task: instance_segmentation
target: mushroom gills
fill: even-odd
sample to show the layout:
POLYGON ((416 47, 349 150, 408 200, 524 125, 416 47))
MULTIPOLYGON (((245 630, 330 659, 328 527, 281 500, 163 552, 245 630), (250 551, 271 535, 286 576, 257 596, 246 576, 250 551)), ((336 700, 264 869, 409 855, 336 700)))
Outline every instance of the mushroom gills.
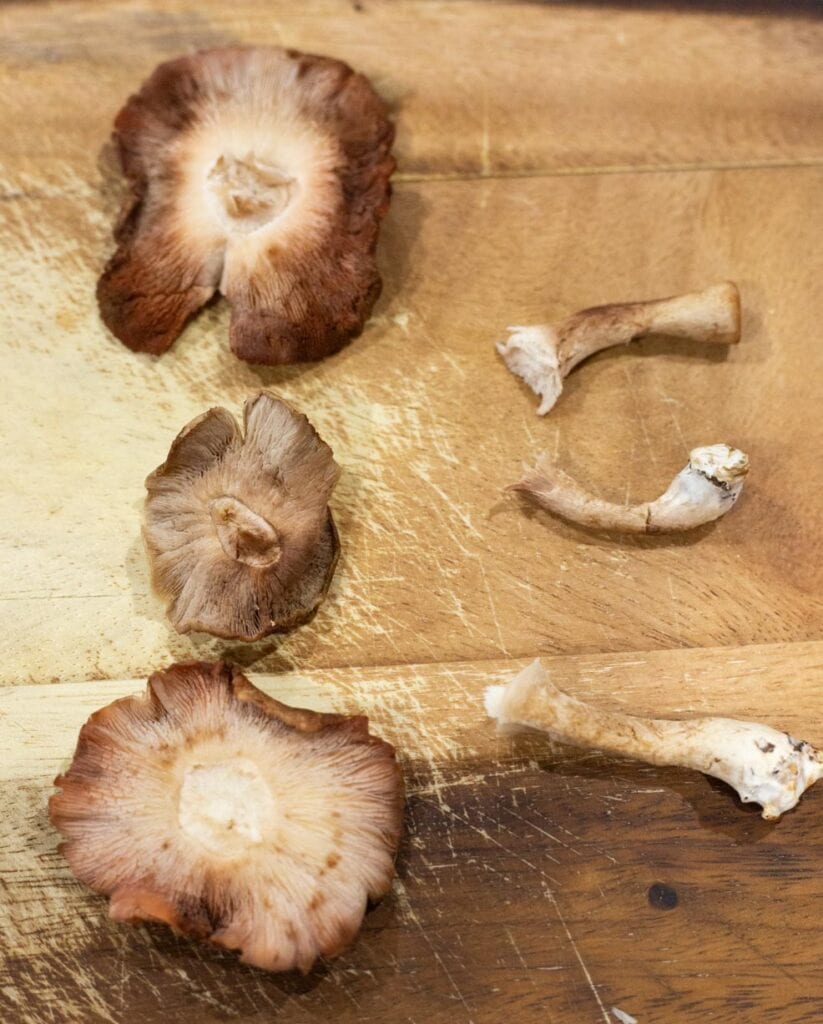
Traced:
POLYGON ((96 711, 81 729, 71 766, 54 781, 58 789, 48 804, 52 822, 65 838, 60 848, 76 878, 110 898, 110 917, 130 923, 159 921, 188 936, 240 951, 243 961, 268 970, 309 970, 319 956, 335 956, 353 942, 370 902, 380 899, 390 888, 402 825, 403 786, 393 747, 370 734, 367 719, 292 708, 270 697, 229 665, 194 662, 174 665, 150 677, 145 693, 122 699, 96 711))
POLYGON ((279 364, 321 359, 339 350, 362 330, 382 287, 375 254, 381 221, 389 208, 394 130, 385 104, 365 78, 340 61, 279 47, 223 47, 187 55, 160 65, 116 117, 114 137, 130 190, 114 236, 118 244, 98 283, 97 296, 102 319, 114 335, 133 350, 160 355, 171 346, 189 321, 217 291, 230 303, 229 345, 238 357, 252 363, 279 364))
POLYGON ((155 588, 166 601, 169 618, 179 632, 203 631, 227 638, 254 641, 272 633, 290 630, 308 621, 317 610, 331 582, 339 553, 339 540, 328 503, 340 472, 330 449, 304 416, 268 392, 259 392, 244 404, 244 433, 226 409, 213 408, 188 424, 173 442, 165 463, 148 476, 144 534, 155 588))

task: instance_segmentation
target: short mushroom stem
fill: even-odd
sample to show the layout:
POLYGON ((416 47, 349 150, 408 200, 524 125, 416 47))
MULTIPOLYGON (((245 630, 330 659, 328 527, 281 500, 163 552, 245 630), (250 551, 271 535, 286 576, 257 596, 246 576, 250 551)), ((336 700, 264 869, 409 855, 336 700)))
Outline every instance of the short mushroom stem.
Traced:
POLYGON ((210 501, 211 517, 221 546, 228 557, 254 567, 263 568, 275 565, 282 555, 277 532, 269 522, 235 498, 224 496, 210 501))
POLYGON ((229 230, 242 233, 254 231, 273 220, 285 210, 294 197, 297 188, 295 180, 277 167, 273 167, 249 153, 242 159, 225 153, 220 155, 207 176, 208 185, 216 202, 216 211, 224 220, 229 230))
POLYGON ((658 300, 606 305, 583 310, 556 324, 509 328, 510 336, 507 341, 497 343, 497 349, 512 372, 523 379, 542 399, 537 413, 542 416, 553 407, 562 390, 563 380, 575 366, 598 351, 656 334, 704 343, 733 344, 740 340, 740 301, 736 284, 725 282, 700 291, 658 300))
POLYGON ((741 492, 749 464, 747 454, 724 443, 692 449, 688 463, 673 480, 665 492, 654 501, 630 505, 621 505, 600 499, 588 493, 566 473, 557 467, 548 453, 539 457, 535 469, 526 472, 521 480, 508 489, 525 494, 541 506, 559 517, 586 527, 625 533, 662 533, 686 531, 718 519, 733 507, 741 492))
POLYGON ((604 710, 570 696, 554 686, 540 660, 535 660, 506 685, 490 687, 486 693, 486 710, 502 726, 518 726, 542 730, 559 742, 632 758, 655 765, 690 768, 719 779, 734 787, 743 802, 760 803, 764 819, 776 818, 797 804, 804 791, 823 775, 823 755, 807 742, 796 740, 786 733, 758 723, 722 718, 701 718, 683 721, 641 718, 604 710))

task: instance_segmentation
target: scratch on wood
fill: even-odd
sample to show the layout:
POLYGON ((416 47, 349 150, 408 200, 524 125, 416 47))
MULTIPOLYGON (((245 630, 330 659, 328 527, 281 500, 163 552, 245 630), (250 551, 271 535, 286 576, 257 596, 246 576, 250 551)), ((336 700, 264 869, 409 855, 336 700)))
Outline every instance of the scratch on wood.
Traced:
POLYGON ((553 906, 558 919, 570 943, 572 949, 579 963, 589 988, 595 999, 604 1021, 608 1024, 612 1023, 595 985, 591 975, 574 938, 562 913, 554 893, 548 887, 544 887, 545 894, 553 906))

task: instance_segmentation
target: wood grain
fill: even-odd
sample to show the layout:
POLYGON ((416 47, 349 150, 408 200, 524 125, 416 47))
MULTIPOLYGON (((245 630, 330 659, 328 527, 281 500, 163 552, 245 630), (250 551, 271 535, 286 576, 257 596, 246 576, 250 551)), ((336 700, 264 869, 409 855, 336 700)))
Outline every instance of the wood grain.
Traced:
POLYGON ((400 172, 409 175, 497 174, 607 168, 795 163, 823 160, 823 101, 818 88, 823 22, 809 9, 785 18, 786 3, 746 10, 715 10, 625 9, 613 4, 476 3, 471 0, 318 0, 304 4, 264 0, 227 4, 219 0, 133 0, 129 2, 66 0, 47 9, 36 3, 6 4, 0 14, 0 80, 6 101, 0 114, 7 190, 37 195, 57 188, 68 195, 96 185, 96 159, 117 109, 157 62, 193 49, 238 42, 285 45, 335 55, 368 74, 397 111, 400 172), (44 96, 60 97, 60 103, 43 102, 44 96))
POLYGON ((0 344, 2 348, 0 539, 0 1019, 5 1024, 258 1024, 265 1020, 375 1024, 604 1024, 617 1006, 644 1024, 817 1024, 823 1017, 823 952, 818 934, 823 832, 816 787, 785 820, 766 824, 720 783, 549 745, 543 737, 499 738, 482 712, 482 692, 540 651, 563 688, 640 714, 724 714, 761 719, 823 745, 823 552, 819 473, 823 434, 815 387, 822 370, 820 262, 823 111, 818 83, 823 23, 811 5, 488 3, 477 0, 235 0, 77 0, 47 5, 28 1, 0 6, 0 344), (53 777, 71 754, 79 725, 95 707, 141 687, 147 672, 176 658, 223 656, 247 667, 269 692, 304 707, 366 712, 400 751, 410 795, 397 881, 350 953, 304 978, 268 976, 155 928, 127 929, 108 923, 104 902, 71 880, 44 812, 53 777), (255 371, 228 354, 226 307, 210 306, 161 361, 128 352, 103 331, 92 300, 121 192, 102 150, 116 110, 157 62, 189 50, 232 42, 275 43, 330 53, 366 72, 392 104, 398 127, 399 184, 379 249, 385 292, 361 339, 322 365, 255 371), (144 482, 183 423, 213 404, 237 410, 263 385, 303 408, 333 447, 344 472, 333 500, 344 551, 330 595, 314 622, 287 638, 239 646, 173 633, 151 591, 139 531, 144 482), (657 339, 597 357, 575 371, 547 420, 492 350, 509 323, 556 319, 592 303, 656 297, 733 277, 744 295, 744 341, 727 354, 657 339), (724 439, 749 451, 753 468, 740 504, 723 522, 686 537, 623 539, 578 531, 501 494, 522 463, 548 447, 580 482, 614 501, 657 495, 696 445, 724 439))
POLYGON ((237 361, 228 351, 226 306, 209 308, 161 359, 131 353, 106 334, 89 299, 107 245, 108 218, 97 195, 73 203, 59 197, 3 204, 0 215, 9 260, 1 267, 6 400, 0 409, 5 477, 15 483, 3 496, 0 532, 9 552, 0 594, 6 628, 0 634, 4 683, 138 676, 174 658, 219 655, 222 643, 173 633, 151 591, 139 527, 145 476, 161 462, 180 426, 216 403, 235 411, 261 383, 298 405, 332 446, 344 473, 333 498, 343 553, 329 596, 313 623, 290 636, 232 650, 232 656, 260 668, 387 664, 527 655, 538 649, 564 653, 817 639, 823 614, 823 545, 817 480, 823 426, 809 382, 823 373, 823 299, 812 254, 823 229, 819 198, 823 169, 780 171, 693 172, 403 184, 398 189, 381 250, 386 292, 362 338, 332 360, 296 368, 255 370, 237 361), (659 340, 600 355, 571 374, 557 406, 545 420, 535 416, 535 398, 506 371, 491 345, 509 323, 555 318, 591 303, 669 294, 725 278, 738 280, 744 304, 743 342, 728 353, 659 340), (641 500, 661 492, 695 445, 725 441, 747 450, 753 467, 739 506, 719 524, 679 538, 624 539, 583 532, 531 510, 502 490, 519 476, 521 462, 549 447, 582 484, 611 499, 641 500))
MULTIPOLYGON (((516 663, 496 662, 253 676, 256 683, 280 699, 325 710, 367 710, 377 731, 399 745, 409 790, 407 833, 392 894, 369 915, 361 938, 351 952, 305 979, 273 976, 237 965, 231 956, 177 939, 160 928, 121 928, 106 920, 105 902, 74 882, 55 849, 57 840, 44 815, 51 779, 71 752, 79 726, 95 707, 144 686, 136 680, 9 688, 0 693, 0 789, 5 810, 0 828, 0 930, 5 937, 0 982, 0 1015, 16 1024, 84 1024, 176 1021, 252 1023, 279 1011, 290 1021, 454 1021, 497 1024, 503 1005, 511 1021, 600 1024, 615 1004, 643 1023, 712 1020, 811 1024, 823 1015, 823 970, 820 965, 817 903, 823 896, 819 866, 823 850, 822 790, 811 789, 796 810, 774 825, 738 803, 732 791, 699 775, 632 764, 549 744, 542 736, 499 737, 481 711, 483 688, 511 677, 516 663)), ((675 714, 728 714, 758 718, 823 743, 823 642, 801 644, 546 659, 555 682, 579 695, 641 713, 658 713, 676 691, 675 714)))

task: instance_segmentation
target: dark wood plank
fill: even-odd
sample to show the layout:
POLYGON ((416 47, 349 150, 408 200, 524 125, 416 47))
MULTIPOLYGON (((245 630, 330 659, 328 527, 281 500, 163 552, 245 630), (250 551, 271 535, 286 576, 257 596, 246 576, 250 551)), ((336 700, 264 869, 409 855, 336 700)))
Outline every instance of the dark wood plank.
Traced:
MULTIPOLYGON (((615 1005, 641 1022, 815 1024, 823 1014, 818 905, 823 897, 823 789, 812 788, 797 809, 776 823, 766 823, 724 786, 692 773, 646 767, 551 745, 542 736, 497 737, 480 706, 484 687, 510 677, 517 665, 498 662, 394 669, 350 670, 256 678, 269 692, 294 703, 370 714, 375 729, 399 745, 409 792, 405 833, 394 890, 368 917, 361 938, 347 954, 304 977, 270 975, 238 965, 232 956, 180 940, 160 928, 129 929, 108 922, 104 902, 73 882, 44 815, 50 780, 72 743, 77 728, 92 708, 139 686, 136 681, 17 688, 0 691, 0 739, 8 752, 0 768, 0 797, 6 810, 0 822, 0 925, 5 940, 0 971, 0 1018, 20 1024, 159 1024, 194 1019, 203 1024, 250 1024, 276 1016, 298 1023, 333 1020, 351 1024, 418 1022, 604 1024, 615 1005)), ((553 679, 574 692, 637 712, 720 713, 762 718, 819 743, 823 740, 823 644, 815 643, 739 649, 548 659, 553 679)))

